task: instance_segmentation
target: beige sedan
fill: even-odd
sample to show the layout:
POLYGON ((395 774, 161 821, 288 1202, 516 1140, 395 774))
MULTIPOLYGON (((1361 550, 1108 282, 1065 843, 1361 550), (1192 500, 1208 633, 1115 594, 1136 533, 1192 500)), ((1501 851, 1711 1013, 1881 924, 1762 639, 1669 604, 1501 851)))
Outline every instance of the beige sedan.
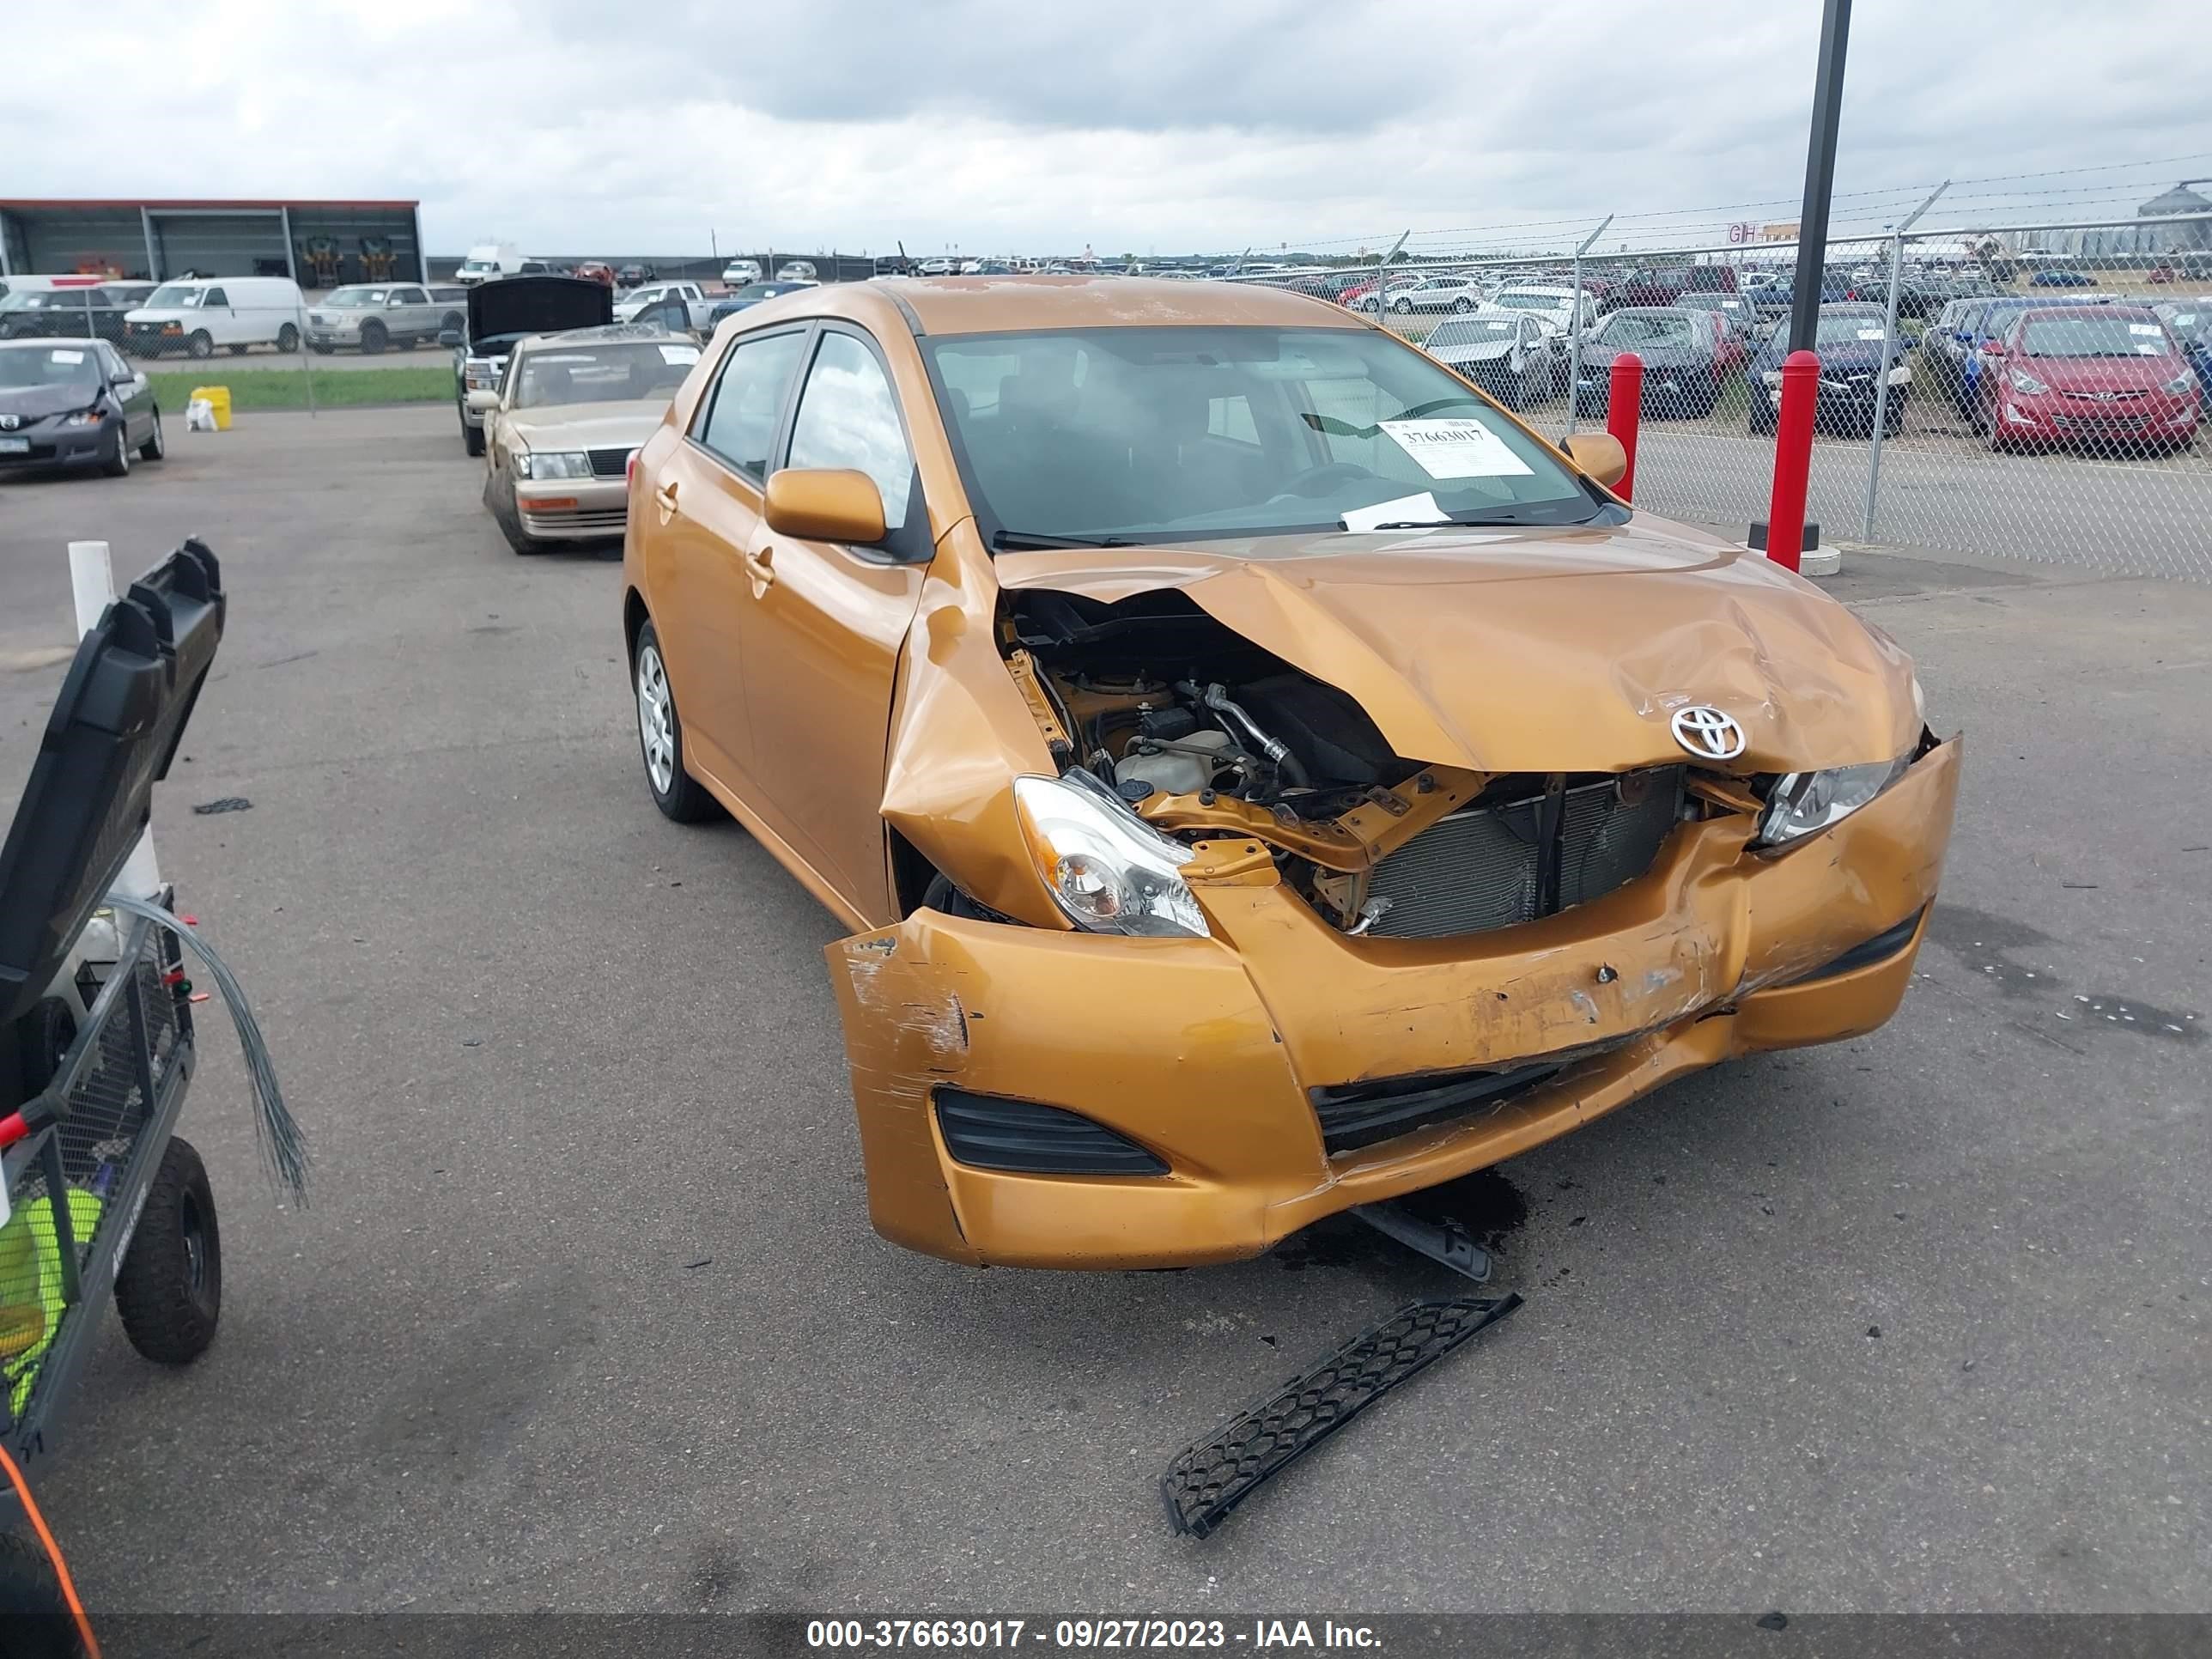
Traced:
POLYGON ((625 528, 629 461, 658 426, 701 352, 697 344, 656 327, 617 324, 528 338, 516 346, 499 389, 471 391, 467 404, 483 415, 487 437, 484 502, 517 554, 540 552, 550 543, 619 538, 625 528))

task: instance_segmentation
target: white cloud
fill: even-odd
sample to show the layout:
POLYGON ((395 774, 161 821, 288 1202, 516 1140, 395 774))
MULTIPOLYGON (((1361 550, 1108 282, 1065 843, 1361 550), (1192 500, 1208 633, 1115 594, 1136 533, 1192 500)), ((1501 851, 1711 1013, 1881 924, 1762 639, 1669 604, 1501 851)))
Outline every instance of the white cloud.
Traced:
MULTIPOLYGON (((608 0, 485 0, 451 10, 367 0, 103 0, 100 6, 32 6, 8 21, 15 67, 0 125, 11 195, 419 197, 432 250, 452 252, 488 234, 569 255, 745 247, 888 249, 1171 251, 1299 244, 1746 203, 1745 216, 1788 218, 1801 181, 1818 8, 1765 0, 1617 0, 1610 7, 1498 9, 1340 0, 1126 0, 1108 9, 973 0, 620 7, 608 0), (134 112, 112 145, 90 143, 92 107, 134 112)), ((2212 108, 2201 92, 2202 11, 2186 0, 2142 0, 2123 21, 2057 0, 1959 0, 1924 8, 1865 0, 1854 20, 1838 191, 1838 219, 1878 224, 1927 181, 2212 153, 2212 108)), ((2125 210, 2172 179, 2150 167, 2048 181, 2056 207, 2125 210)), ((1621 222, 1642 240, 1713 237, 1731 214, 1621 222)), ((1998 185, 1960 188, 1958 214, 1996 213, 1998 185)))

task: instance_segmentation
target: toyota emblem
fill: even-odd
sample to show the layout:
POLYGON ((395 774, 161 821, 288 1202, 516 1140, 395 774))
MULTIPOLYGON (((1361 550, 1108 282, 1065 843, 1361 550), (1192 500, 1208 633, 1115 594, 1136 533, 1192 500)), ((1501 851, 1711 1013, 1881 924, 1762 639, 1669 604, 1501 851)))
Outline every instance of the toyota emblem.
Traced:
POLYGON ((1722 761, 1732 759, 1743 753, 1747 738, 1736 720, 1722 710, 1707 705, 1689 705, 1677 710, 1671 718, 1670 726, 1676 740, 1689 753, 1702 759, 1722 761))

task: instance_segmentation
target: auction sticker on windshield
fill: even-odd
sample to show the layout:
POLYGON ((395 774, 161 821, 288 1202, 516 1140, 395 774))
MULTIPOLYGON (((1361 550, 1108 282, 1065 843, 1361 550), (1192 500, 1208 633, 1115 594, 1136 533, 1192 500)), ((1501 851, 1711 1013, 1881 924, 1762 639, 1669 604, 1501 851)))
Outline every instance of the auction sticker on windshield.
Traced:
POLYGON ((1430 476, 1439 479, 1534 475, 1532 469, 1512 453, 1498 434, 1480 420, 1468 418, 1381 421, 1378 428, 1405 449, 1430 476))
POLYGON ((696 363, 700 355, 697 347, 684 344, 663 344, 658 348, 665 362, 672 366, 678 366, 696 363))

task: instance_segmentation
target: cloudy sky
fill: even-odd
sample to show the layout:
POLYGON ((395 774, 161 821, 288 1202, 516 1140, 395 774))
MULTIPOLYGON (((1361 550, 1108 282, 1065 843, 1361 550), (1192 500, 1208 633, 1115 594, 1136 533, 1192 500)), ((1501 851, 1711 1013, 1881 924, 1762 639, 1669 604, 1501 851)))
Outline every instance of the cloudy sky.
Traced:
MULTIPOLYGON (((1731 221, 1796 217, 1820 9, 1815 0, 1600 0, 1587 5, 1336 0, 1121 0, 1104 6, 1035 0, 787 0, 779 5, 685 0, 131 0, 26 4, 6 24, 15 71, 0 103, 0 191, 11 196, 417 197, 434 253, 496 236, 545 253, 686 252, 708 245, 922 252, 1353 246, 1416 227, 1416 245, 1555 242, 1549 222, 1616 214, 1638 246, 1720 239, 1731 221)), ((1838 227, 1876 228, 1910 206, 1913 187, 1957 178, 1953 220, 1996 219, 2039 201, 2064 218, 2133 205, 2182 177, 2212 174, 2203 0, 2136 0, 2102 9, 2058 0, 1857 0, 1844 118, 1838 227)))

